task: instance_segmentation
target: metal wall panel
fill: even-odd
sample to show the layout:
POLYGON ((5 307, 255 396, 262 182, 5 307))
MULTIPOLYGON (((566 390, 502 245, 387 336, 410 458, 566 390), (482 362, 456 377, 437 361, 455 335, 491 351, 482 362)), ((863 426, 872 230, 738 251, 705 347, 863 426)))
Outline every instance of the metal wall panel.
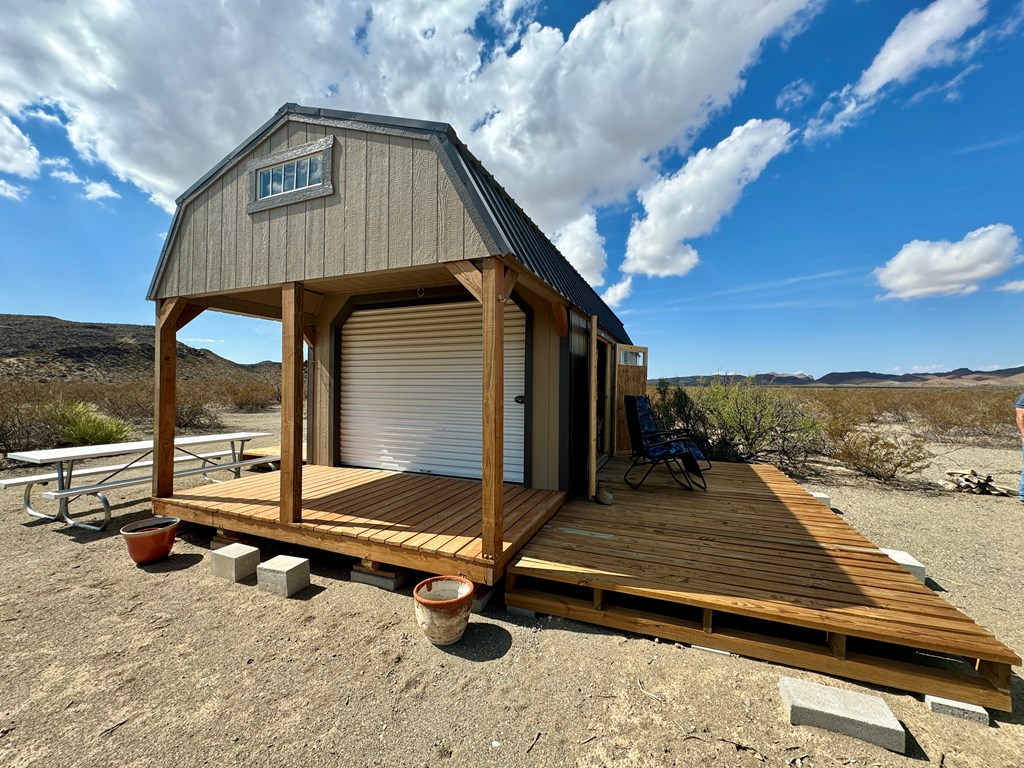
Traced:
MULTIPOLYGON (((348 465, 477 478, 481 477, 482 433, 482 308, 477 302, 357 309, 346 321, 341 333, 340 424, 341 461, 348 465)), ((511 301, 505 306, 504 479, 508 482, 524 482, 525 407, 514 400, 525 393, 526 322, 524 313, 511 301)))

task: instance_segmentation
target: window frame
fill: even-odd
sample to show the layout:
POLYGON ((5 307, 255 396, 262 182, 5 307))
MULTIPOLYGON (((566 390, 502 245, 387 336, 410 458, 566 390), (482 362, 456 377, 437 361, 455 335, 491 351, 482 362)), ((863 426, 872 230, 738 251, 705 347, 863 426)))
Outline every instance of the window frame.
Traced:
POLYGON ((280 206, 313 199, 333 194, 334 190, 332 169, 334 135, 332 134, 321 139, 250 160, 247 164, 249 194, 246 210, 249 214, 280 206), (261 199, 258 195, 258 183, 260 171, 266 170, 308 157, 318 156, 320 157, 321 169, 321 180, 319 184, 270 195, 261 199))

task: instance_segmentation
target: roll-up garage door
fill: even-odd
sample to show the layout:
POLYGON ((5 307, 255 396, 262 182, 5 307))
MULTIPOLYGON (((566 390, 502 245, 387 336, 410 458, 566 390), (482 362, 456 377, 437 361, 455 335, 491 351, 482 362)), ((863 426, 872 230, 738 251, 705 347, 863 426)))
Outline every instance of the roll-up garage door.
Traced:
MULTIPOLYGON (((478 478, 482 476, 482 307, 476 302, 356 310, 344 323, 341 336, 340 448, 342 463, 356 466, 478 478)), ((524 314, 513 302, 505 305, 504 404, 504 481, 518 483, 524 480, 525 365, 526 329, 524 314)))

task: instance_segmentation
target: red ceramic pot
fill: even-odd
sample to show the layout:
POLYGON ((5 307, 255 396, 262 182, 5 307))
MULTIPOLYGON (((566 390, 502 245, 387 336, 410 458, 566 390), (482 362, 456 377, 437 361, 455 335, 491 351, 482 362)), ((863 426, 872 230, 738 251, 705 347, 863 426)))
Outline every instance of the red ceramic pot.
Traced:
POLYGON ((173 545, 180 519, 172 517, 154 517, 135 522, 124 527, 120 531, 126 543, 130 557, 136 563, 141 565, 158 561, 167 557, 173 545))

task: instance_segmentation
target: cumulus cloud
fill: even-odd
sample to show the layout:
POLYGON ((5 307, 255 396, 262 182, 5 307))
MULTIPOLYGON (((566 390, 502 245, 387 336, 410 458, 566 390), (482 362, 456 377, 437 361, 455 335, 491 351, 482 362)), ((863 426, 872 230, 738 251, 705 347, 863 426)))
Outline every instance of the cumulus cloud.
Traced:
POLYGON ((907 83, 923 70, 966 60, 973 56, 984 41, 984 36, 963 40, 966 33, 985 18, 987 0, 936 0, 925 8, 912 10, 904 16, 857 82, 832 93, 805 129, 805 137, 809 142, 836 136, 857 122, 882 99, 887 86, 907 83))
POLYGON ((7 115, 0 114, 0 172, 10 173, 27 178, 34 178, 38 176, 39 170, 39 152, 24 133, 19 129, 7 115))
POLYGON ((63 169, 59 169, 51 171, 50 176, 67 183, 74 184, 84 184, 84 182, 77 174, 72 171, 63 169))
POLYGON ((697 251, 685 241, 713 232, 722 217, 728 214, 740 199, 743 189, 757 178, 772 159, 789 148, 792 132, 789 123, 778 119, 765 121, 753 119, 735 129, 715 147, 702 149, 691 157, 677 173, 659 179, 637 192, 644 209, 643 217, 634 219, 627 241, 627 252, 622 271, 653 276, 685 275, 699 262, 697 251))
POLYGON ((85 189, 83 197, 88 200, 97 201, 106 198, 120 198, 120 194, 113 190, 108 182, 103 181, 99 182, 86 181, 84 185, 85 189))
POLYGON ((801 78, 788 84, 781 90, 776 99, 776 107, 782 111, 789 111, 797 109, 805 104, 814 95, 814 85, 801 78))
POLYGON ((26 187, 12 184, 0 178, 0 198, 4 198, 16 201, 22 201, 28 194, 28 190, 26 187))
POLYGON ((982 281, 1000 275, 1021 261, 1020 242, 1012 227, 1004 224, 995 224, 972 231, 959 242, 915 240, 903 246, 897 255, 873 273, 881 287, 887 291, 882 298, 896 298, 909 299, 933 296, 967 294, 976 291, 982 281))
POLYGON ((607 256, 605 250, 605 238, 598 233, 596 215, 591 211, 571 222, 556 234, 554 242, 559 250, 591 285, 597 287, 603 285, 604 281, 603 273, 607 263, 607 256))
POLYGON ((612 285, 602 294, 602 298, 608 306, 614 308, 618 306, 627 298, 632 294, 632 275, 626 275, 622 280, 612 285))
POLYGON ((744 87, 743 72, 756 60, 766 40, 795 34, 821 4, 820 0, 762 0, 753 11, 748 0, 720 0, 708 3, 650 0, 638 14, 633 0, 605 1, 566 32, 535 22, 538 3, 527 0, 461 0, 444 4, 402 0, 384 3, 304 1, 245 5, 190 0, 140 5, 55 0, 29 4, 0 27, 0 112, 12 115, 41 108, 60 115, 76 152, 144 190, 154 202, 171 211, 174 198, 286 101, 448 121, 545 232, 555 234, 598 206, 622 200, 657 176, 657 158, 688 149, 693 136, 744 87), (497 31, 497 44, 485 43, 472 32, 482 26, 497 31))
POLYGON ((1010 292, 1024 292, 1024 280, 1018 280, 1005 283, 999 286, 996 290, 1010 292))

